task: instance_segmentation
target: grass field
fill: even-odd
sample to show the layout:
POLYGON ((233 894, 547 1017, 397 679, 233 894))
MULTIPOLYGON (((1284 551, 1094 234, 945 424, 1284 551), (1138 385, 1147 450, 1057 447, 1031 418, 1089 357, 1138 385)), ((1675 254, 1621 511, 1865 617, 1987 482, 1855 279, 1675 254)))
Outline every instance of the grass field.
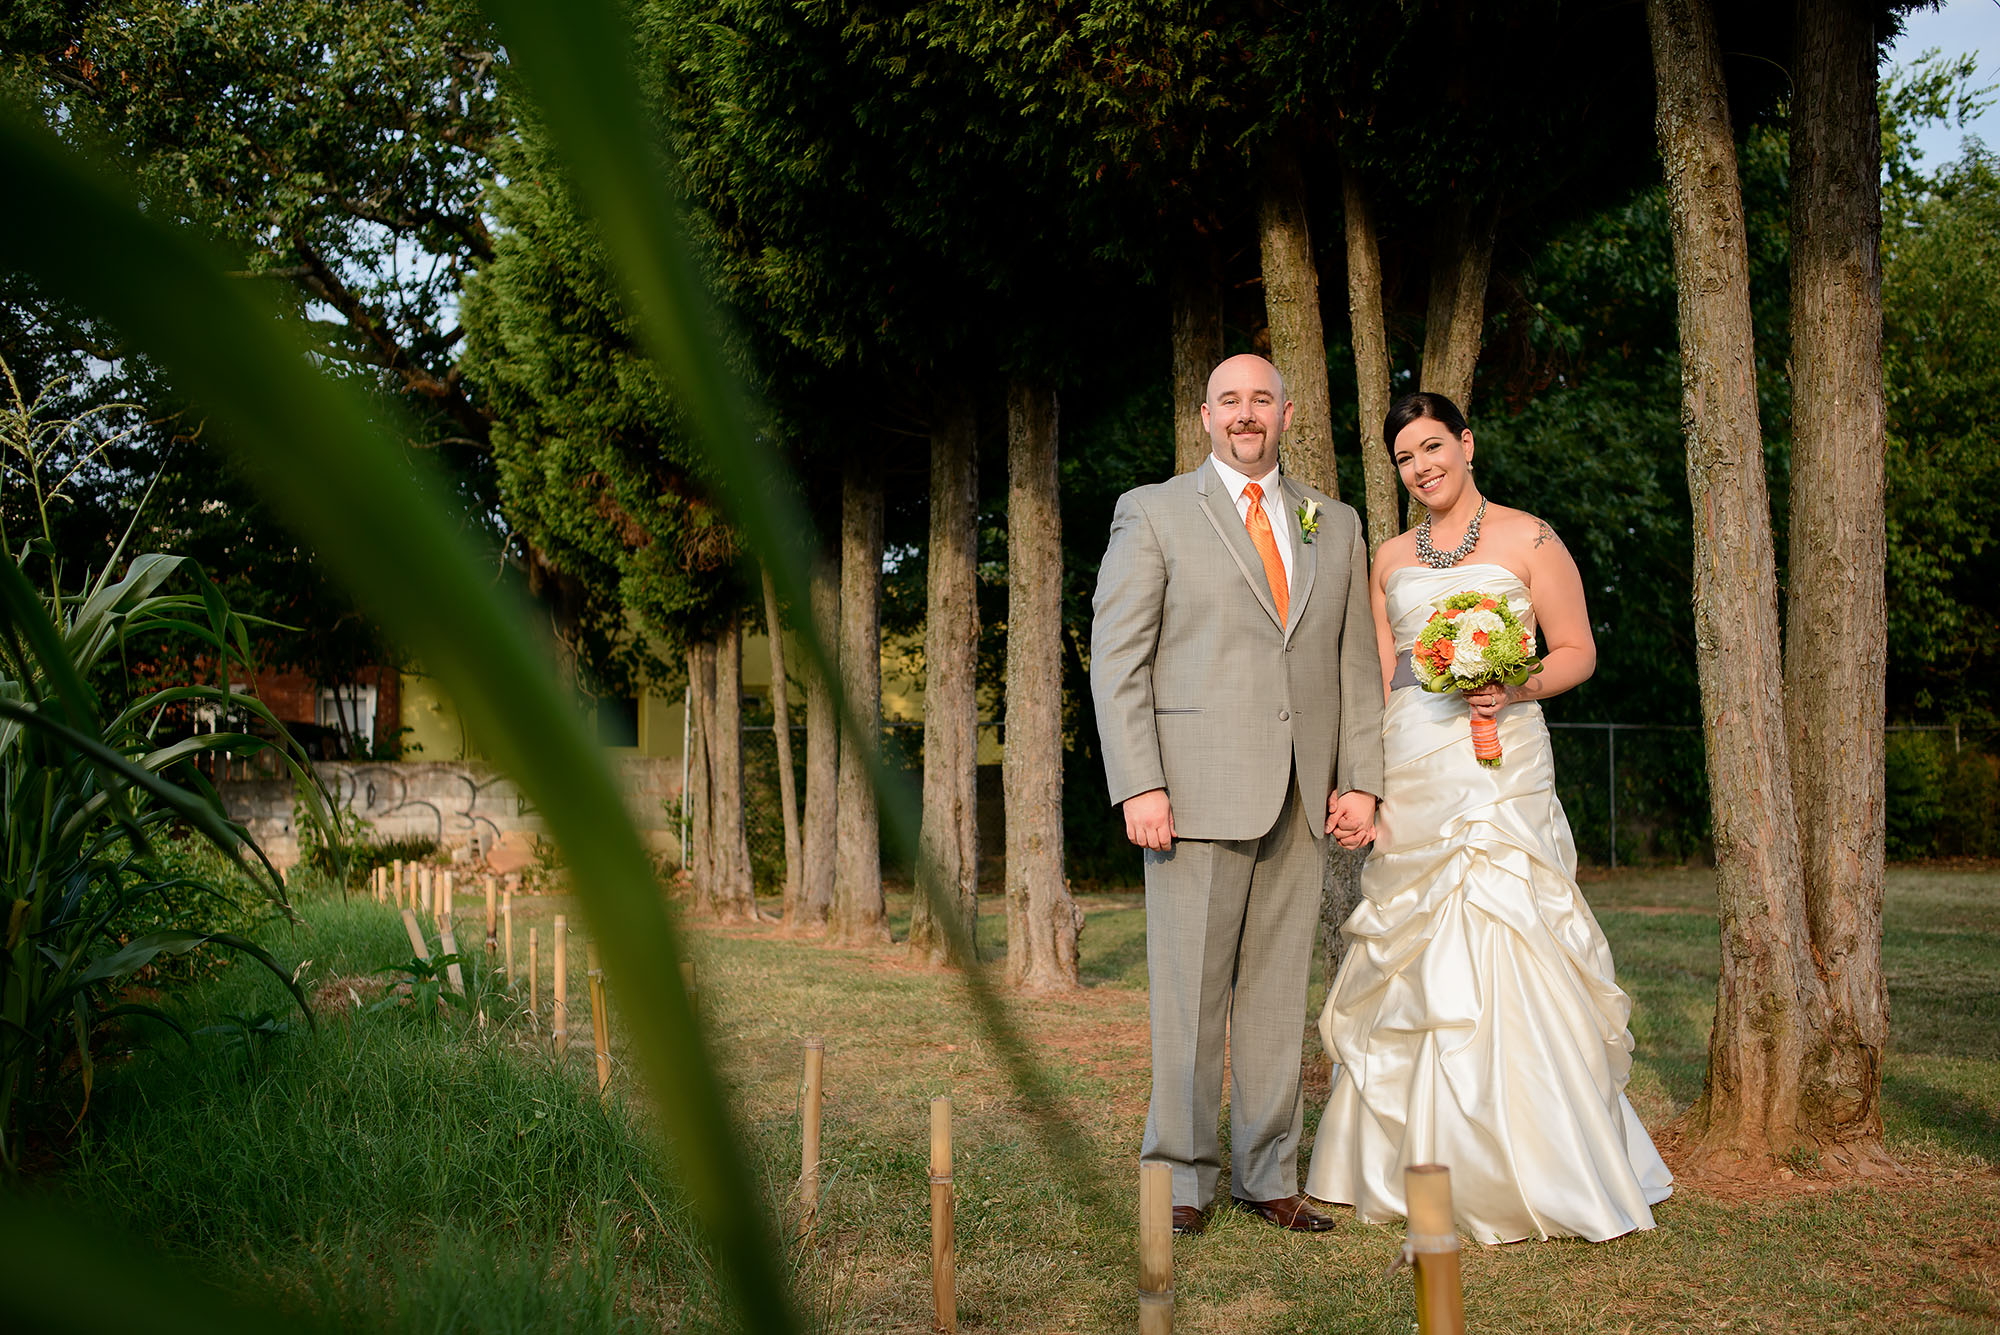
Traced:
MULTIPOLYGON (((366 1011, 372 971, 409 955, 394 915, 367 904, 316 903, 275 944, 306 967, 326 1015, 317 1034, 161 1048, 107 1081, 60 1185, 229 1281, 276 1290, 333 1323, 411 1330, 700 1329, 716 1320, 713 1284, 663 1170, 649 1160, 617 1071, 608 1108, 591 1094, 581 941, 571 940, 575 1043, 566 1061, 546 1057, 538 1028, 504 994, 490 998, 487 1023, 366 1011)), ((821 1330, 928 1330, 927 1101, 946 1092, 955 1100, 961 1326, 1010 1332, 1130 1330, 1135 1312, 1131 1214, 1147 1088, 1143 908, 1136 894, 1088 898, 1082 992, 1019 1002, 1016 1011, 1094 1159, 1058 1172, 975 1028, 954 977, 907 966, 899 949, 835 950, 760 927, 697 932, 702 1014, 735 1092, 777 1214, 789 1214, 798 1152, 799 1039, 826 1040, 825 1189, 817 1230, 790 1255, 809 1318, 821 1330), (1100 1181, 1108 1203, 1095 1206, 1078 1177, 1100 1181)), ((1684 1190, 1658 1209, 1658 1229, 1605 1244, 1527 1243, 1463 1253, 1470 1327, 1483 1332, 1963 1332, 2000 1330, 2000 881, 1991 872, 1897 870, 1889 882, 1885 937, 1895 1034, 1884 1087, 1892 1149, 1912 1172, 1897 1187, 1831 1188, 1814 1181, 1810 1163, 1782 1196, 1736 1201, 1684 1190)), ((1227 1213, 1202 1237, 1176 1243, 1178 1329, 1407 1333, 1414 1321, 1407 1276, 1384 1279, 1402 1232, 1345 1220, 1334 1234, 1299 1238, 1227 1213)), ((1700 1091, 1717 942, 1705 872, 1635 872, 1585 884, 1635 1001, 1633 1101, 1650 1125, 1662 1126, 1700 1091)), ((240 969, 193 1000, 198 1023, 280 1007, 273 988, 240 969)), ((567 906, 551 897, 517 902, 517 952, 525 959, 525 932, 567 906)), ((1308 1144, 1327 1070, 1300 1017, 1309 1078, 1308 1144)), ((990 903, 979 933, 990 958, 1000 952, 1001 913, 990 903)))

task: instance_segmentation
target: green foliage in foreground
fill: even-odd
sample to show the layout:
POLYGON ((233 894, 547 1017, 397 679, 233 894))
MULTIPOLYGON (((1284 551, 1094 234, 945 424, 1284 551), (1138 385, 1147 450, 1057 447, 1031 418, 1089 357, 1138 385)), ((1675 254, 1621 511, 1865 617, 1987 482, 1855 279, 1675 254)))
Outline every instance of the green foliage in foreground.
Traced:
POLYGON ((231 1039, 272 1006, 277 989, 243 969, 216 979, 195 992, 181 1022, 200 1035, 190 1050, 173 1043, 141 1052, 104 1092, 60 1185, 62 1193, 200 1268, 216 1284, 263 1294, 333 1328, 481 1331, 703 1329, 718 1304, 688 1210, 620 1101, 601 1102, 583 1077, 529 1046, 530 1032, 518 1017, 480 1024, 467 1009, 436 1011, 425 1021, 402 1009, 378 1010, 379 970, 406 958, 409 946, 396 914, 370 902, 317 898, 302 904, 297 925, 272 924, 259 939, 302 970, 326 1016, 315 1034, 297 1025, 250 1044, 231 1039))

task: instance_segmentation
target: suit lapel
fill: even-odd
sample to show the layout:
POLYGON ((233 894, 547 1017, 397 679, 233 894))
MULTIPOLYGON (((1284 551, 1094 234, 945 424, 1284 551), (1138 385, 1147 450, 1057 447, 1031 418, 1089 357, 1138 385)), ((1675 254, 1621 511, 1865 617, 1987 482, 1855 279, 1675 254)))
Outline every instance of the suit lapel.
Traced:
POLYGON ((1251 542, 1246 527, 1231 500, 1228 489, 1210 464, 1206 460, 1196 472, 1196 485, 1202 510, 1234 560, 1246 583, 1273 623, 1283 630, 1263 570, 1262 559, 1251 542))
POLYGON ((1280 474, 1280 489, 1292 521, 1290 527, 1294 555, 1291 594, 1288 608, 1289 624, 1286 629, 1287 638, 1298 624, 1313 589, 1316 576, 1318 544, 1304 542, 1303 527, 1297 516, 1305 498, 1291 480, 1280 474))

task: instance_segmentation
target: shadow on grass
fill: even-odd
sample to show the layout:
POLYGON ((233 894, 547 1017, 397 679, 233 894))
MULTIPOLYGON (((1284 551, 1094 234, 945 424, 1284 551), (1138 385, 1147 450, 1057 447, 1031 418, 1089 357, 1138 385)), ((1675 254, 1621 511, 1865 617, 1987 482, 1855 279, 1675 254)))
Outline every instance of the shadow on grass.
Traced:
POLYGON ((1943 1147, 1983 1159, 1989 1163, 2000 1164, 2000 1105, 1911 1074, 1891 1072, 1884 1074, 1883 1097, 1888 1121, 1930 1134, 1943 1147))

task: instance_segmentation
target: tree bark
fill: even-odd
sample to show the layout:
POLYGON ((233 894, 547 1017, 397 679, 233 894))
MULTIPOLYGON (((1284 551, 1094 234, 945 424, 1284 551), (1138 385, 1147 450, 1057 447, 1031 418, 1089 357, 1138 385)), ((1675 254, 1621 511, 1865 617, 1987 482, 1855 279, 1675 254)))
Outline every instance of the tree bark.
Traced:
MULTIPOLYGON (((831 911, 836 881, 837 826, 840 741, 841 727, 829 679, 815 670, 808 681, 806 787, 803 839, 803 926, 825 928, 831 911)), ((838 671, 840 620, 840 563, 837 549, 821 549, 814 562, 811 578, 811 615, 820 643, 838 671)))
POLYGON ((714 883, 713 908, 724 918, 755 920, 757 912, 747 839, 742 738, 742 641, 740 621, 733 615, 715 642, 713 729, 709 742, 711 780, 710 829, 714 883))
POLYGON ((923 771, 918 893, 914 896, 908 942, 911 958, 935 965, 974 962, 977 953, 954 959, 948 927, 938 912, 951 913, 967 944, 972 942, 977 918, 978 835, 976 815, 978 701, 976 694, 976 663, 979 631, 977 609, 977 422, 971 400, 953 393, 942 400, 932 434, 925 659, 923 771))
POLYGON ((1721 1172, 1755 1171, 1809 1141, 1802 1098, 1824 1040, 1825 995, 1810 955, 1781 687, 1774 551, 1759 424, 1744 212, 1718 47, 1708 0, 1647 0, 1658 99, 1656 123, 1666 173, 1679 312, 1684 424, 1693 515, 1696 650, 1710 785, 1722 951, 1705 1093, 1687 1115, 1692 1165, 1721 1172))
POLYGON ((781 917, 786 926, 796 926, 803 920, 804 888, 802 843, 793 760, 786 658, 786 636, 775 583, 767 567, 762 578, 767 636, 769 640, 774 737, 784 838, 785 865, 781 917))
POLYGON ((870 452, 854 451, 845 460, 843 477, 839 660, 842 684, 852 718, 843 728, 837 792, 836 885, 830 924, 833 939, 850 944, 887 944, 890 940, 882 878, 879 816, 869 763, 879 750, 881 669, 880 590, 884 537, 884 493, 879 460, 870 452))
POLYGON ((1007 977, 1011 985, 1036 992, 1079 987, 1078 948, 1084 916, 1071 895, 1065 874, 1062 783, 1062 548, 1057 476, 1058 404, 1052 389, 1016 378, 1008 389, 1009 502, 1008 507, 1008 606, 1003 777, 1006 827, 1007 977))
POLYGON ((1394 465, 1379 436, 1391 402, 1391 369, 1384 310, 1383 277, 1378 236, 1365 182, 1353 167, 1343 167, 1342 174, 1350 326, 1358 392, 1358 442, 1364 465, 1366 520, 1371 556, 1381 544, 1402 531, 1398 502, 1399 483, 1394 465))
POLYGON ((1446 395, 1469 415, 1474 371, 1482 347, 1485 302, 1498 223, 1498 203, 1481 203, 1440 210, 1434 238, 1421 379, 1422 389, 1446 395))
POLYGON ((1294 476, 1318 479, 1311 484, 1337 499, 1339 494, 1333 463, 1331 405, 1317 272, 1310 236, 1300 167, 1291 146, 1280 139, 1271 148, 1259 203, 1260 255, 1272 354, 1295 408, 1283 446, 1284 468, 1294 476))
POLYGON ((1888 1030, 1888 999, 1881 961, 1885 818, 1886 609, 1885 414, 1881 369, 1880 142, 1873 10, 1855 0, 1802 0, 1796 7, 1795 97, 1791 124, 1791 210, 1793 446, 1784 695, 1811 942, 1832 1011, 1831 1052, 1823 1079, 1805 1094, 1813 1134, 1854 1167, 1884 1160, 1879 1094, 1888 1030))
POLYGON ((1173 391, 1176 474, 1192 471, 1210 454, 1213 445, 1200 417, 1208 376, 1223 357, 1223 293, 1220 257, 1211 238, 1201 237, 1178 257, 1171 279, 1173 391))
POLYGON ((713 912, 715 884, 710 739, 714 728, 715 674, 715 642, 707 641, 692 645, 687 652, 689 686, 688 701, 691 716, 688 794, 684 794, 688 807, 688 825, 691 847, 683 852, 695 913, 706 914, 713 912))

